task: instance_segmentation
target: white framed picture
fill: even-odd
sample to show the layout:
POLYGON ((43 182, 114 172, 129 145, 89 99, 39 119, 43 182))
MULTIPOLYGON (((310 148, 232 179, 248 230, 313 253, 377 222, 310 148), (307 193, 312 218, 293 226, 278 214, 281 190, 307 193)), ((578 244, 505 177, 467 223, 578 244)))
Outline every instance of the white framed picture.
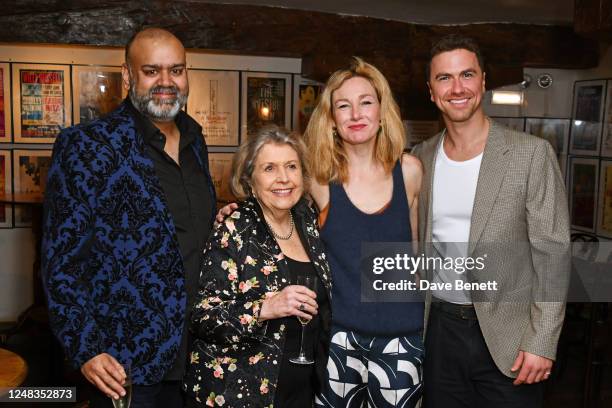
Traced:
POLYGON ((599 160, 592 158, 582 158, 570 157, 569 186, 571 227, 577 230, 589 232, 595 232, 596 222, 596 211, 597 205, 599 160))
MULTIPOLYGON (((12 193, 12 173, 11 150, 0 150, 0 194, 2 194, 6 197, 12 193)), ((12 211, 12 205, 7 202, 3 203, 0 203, 0 228, 11 228, 13 224, 12 211)))
POLYGON ((293 128, 302 134, 304 133, 309 122, 314 109, 318 103, 321 94, 324 88, 324 84, 316 81, 303 78, 298 75, 294 75, 294 88, 293 92, 294 98, 294 109, 293 128))
POLYGON ((248 135, 256 132, 259 128, 268 124, 274 124, 291 129, 291 98, 292 76, 289 74, 242 72, 241 107, 241 138, 244 139, 248 135))
POLYGON ((612 160, 602 160, 600 166, 599 178, 598 207, 597 229, 596 230, 597 235, 603 236, 608 238, 612 238, 612 160))
POLYGON ((0 63, 0 143, 7 143, 11 142, 11 124, 12 117, 11 113, 10 86, 10 65, 7 63, 0 63))
POLYGON ((60 130, 71 125, 71 105, 70 66, 66 65, 18 64, 13 64, 12 68, 14 127, 14 141, 18 143, 53 143, 60 130))
MULTIPOLYGON (((45 190, 48 172, 51 164, 52 150, 25 150, 17 149, 13 151, 13 165, 14 187, 15 193, 23 194, 38 197, 41 202, 45 190)), ((30 205, 19 204, 15 206, 15 227, 27 227, 31 226, 32 215, 30 205)))
POLYGON ((546 140, 551 144, 556 153, 560 169, 563 175, 565 175, 568 149, 568 145, 570 126, 570 119, 536 118, 527 118, 526 123, 525 132, 537 136, 546 140))
POLYGON ((604 113, 603 122, 603 131, 601 152, 601 156, 606 157, 612 157, 612 80, 607 80, 607 90, 606 105, 604 113))
POLYGON ((578 155, 598 156, 600 151, 605 92, 606 84, 606 80, 595 80, 591 81, 579 81, 575 82, 571 129, 569 154, 578 155))
POLYGON ((235 153, 227 152, 209 152, 209 167, 211 176, 217 195, 217 202, 222 205, 237 201, 231 190, 230 184, 232 175, 232 161, 235 153))
POLYGON ((219 71, 192 69, 188 71, 190 87, 190 92, 187 104, 187 113, 197 121, 201 126, 207 145, 212 146, 238 146, 239 142, 238 122, 239 100, 239 73, 230 71, 219 71))
POLYGON ((123 86, 120 67, 97 66, 85 66, 73 65, 73 86, 72 84, 74 107, 73 112, 75 125, 78 123, 85 124, 105 116, 117 108, 128 93, 123 86))

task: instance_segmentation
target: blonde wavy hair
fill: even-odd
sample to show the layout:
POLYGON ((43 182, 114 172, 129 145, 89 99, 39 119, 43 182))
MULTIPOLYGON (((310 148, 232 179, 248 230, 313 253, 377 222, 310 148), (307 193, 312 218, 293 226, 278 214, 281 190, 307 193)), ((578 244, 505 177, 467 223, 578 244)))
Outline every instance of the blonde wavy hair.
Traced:
POLYGON ((384 167, 386 171, 390 172, 395 164, 401 157, 405 144, 405 132, 402 122, 399 108, 393 97, 389 84, 383 75, 377 68, 358 57, 353 57, 349 68, 336 71, 329 78, 321 95, 319 102, 314 110, 304 135, 309 152, 313 160, 311 164, 311 171, 314 178, 321 184, 326 184, 333 181, 344 182, 348 181, 348 160, 341 137, 337 133, 335 129, 336 125, 334 121, 332 98, 334 91, 341 87, 346 80, 356 77, 361 77, 369 81, 377 93, 380 109, 381 128, 376 137, 374 156, 384 167))

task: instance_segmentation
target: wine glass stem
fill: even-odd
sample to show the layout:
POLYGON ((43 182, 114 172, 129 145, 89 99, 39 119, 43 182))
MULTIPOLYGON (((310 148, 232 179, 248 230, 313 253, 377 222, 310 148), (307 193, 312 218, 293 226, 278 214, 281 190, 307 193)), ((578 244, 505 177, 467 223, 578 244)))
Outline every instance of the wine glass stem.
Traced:
POLYGON ((300 352, 299 357, 300 359, 304 359, 306 358, 305 355, 303 348, 304 338, 304 334, 305 330, 304 329, 305 325, 302 325, 301 335, 300 352))

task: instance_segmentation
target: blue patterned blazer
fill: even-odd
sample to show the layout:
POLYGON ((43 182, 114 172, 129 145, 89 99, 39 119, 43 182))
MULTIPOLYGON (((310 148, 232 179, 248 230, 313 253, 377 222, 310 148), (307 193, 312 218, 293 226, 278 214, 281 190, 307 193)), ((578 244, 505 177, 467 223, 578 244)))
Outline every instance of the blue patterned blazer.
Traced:
MULTIPOLYGON (((42 277, 48 301, 51 326, 72 363, 78 367, 96 355, 106 352, 125 364, 131 365, 133 379, 135 384, 151 384, 159 382, 175 360, 185 323, 186 307, 185 274, 174 224, 151 159, 145 154, 143 137, 137 130, 125 102, 117 110, 101 120, 63 130, 55 142, 45 195, 42 249, 42 277)), ((207 151, 202 137, 191 146, 208 179, 212 202, 215 202, 214 188, 209 174, 207 151)))

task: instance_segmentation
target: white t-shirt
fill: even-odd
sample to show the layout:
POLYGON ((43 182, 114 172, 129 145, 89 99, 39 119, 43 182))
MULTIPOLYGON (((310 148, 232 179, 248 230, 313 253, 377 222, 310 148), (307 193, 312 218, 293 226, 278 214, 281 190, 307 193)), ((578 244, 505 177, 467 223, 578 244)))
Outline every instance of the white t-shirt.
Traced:
MULTIPOLYGON (((432 241, 442 257, 467 257, 471 220, 478 178, 483 154, 482 153, 471 159, 459 162, 448 158, 443 148, 444 144, 443 140, 437 153, 434 172, 432 206, 432 241)), ((436 291, 432 294, 436 297, 449 302, 463 304, 468 304, 472 303, 469 291, 436 291)), ((465 274, 460 274, 450 269, 438 269, 434 275, 434 282, 439 283, 451 282, 454 288, 455 280, 465 280, 465 274)))

